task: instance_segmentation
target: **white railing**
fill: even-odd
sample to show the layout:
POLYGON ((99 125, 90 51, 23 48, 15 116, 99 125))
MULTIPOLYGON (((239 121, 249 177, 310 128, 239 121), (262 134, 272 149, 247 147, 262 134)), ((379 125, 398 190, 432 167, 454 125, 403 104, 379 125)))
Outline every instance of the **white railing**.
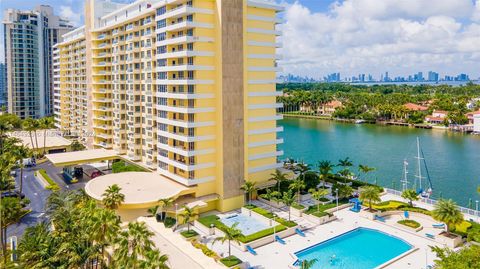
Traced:
MULTIPOLYGON (((479 211, 472 209, 459 206, 456 207, 464 214, 470 215, 473 216, 480 217, 480 209, 479 211)), ((427 198, 421 198, 419 201, 433 206, 434 205, 439 201, 433 199, 427 198)), ((384 188, 387 193, 399 196, 401 196, 402 192, 400 191, 387 188, 384 188)))

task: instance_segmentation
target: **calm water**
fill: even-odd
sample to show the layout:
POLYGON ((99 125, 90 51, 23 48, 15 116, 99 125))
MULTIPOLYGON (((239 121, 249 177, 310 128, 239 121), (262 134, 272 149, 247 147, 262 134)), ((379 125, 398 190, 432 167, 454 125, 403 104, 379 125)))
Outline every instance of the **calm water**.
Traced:
POLYGON ((413 247, 402 240, 378 231, 364 228, 359 228, 345 234, 296 253, 295 253, 299 260, 308 260, 317 259, 317 262, 314 264, 313 269, 331 268, 342 269, 367 269, 374 268, 390 260, 411 249, 413 247))
POLYGON ((355 166, 351 168, 355 173, 359 164, 375 167, 377 171, 367 174, 366 180, 373 183, 376 179, 379 184, 392 188, 400 189, 400 181, 403 176, 403 160, 408 159, 409 181, 413 182, 417 167, 415 158, 416 154, 416 137, 419 137, 424 153, 434 189, 433 198, 441 196, 445 198, 452 198, 462 205, 467 206, 471 197, 474 206, 476 200, 480 200, 480 196, 476 193, 476 187, 480 185, 480 136, 465 135, 438 130, 429 130, 395 126, 383 126, 379 125, 340 123, 331 121, 308 119, 286 118, 279 123, 284 127, 284 132, 280 134, 286 141, 279 147, 285 151, 284 158, 290 157, 314 165, 316 170, 318 160, 329 160, 336 164, 340 158, 350 157, 355 166))

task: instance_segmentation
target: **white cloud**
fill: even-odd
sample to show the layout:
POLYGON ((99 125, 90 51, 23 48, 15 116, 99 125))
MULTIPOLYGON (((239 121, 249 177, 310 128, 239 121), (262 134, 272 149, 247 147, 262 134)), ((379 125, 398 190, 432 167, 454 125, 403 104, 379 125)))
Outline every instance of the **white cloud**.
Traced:
POLYGON ((346 0, 334 2, 327 12, 312 12, 299 1, 287 6, 284 15, 286 22, 282 27, 283 33, 283 47, 281 52, 284 56, 283 64, 284 72, 321 77, 329 73, 339 71, 346 75, 356 75, 360 73, 372 73, 375 77, 388 70, 392 74, 405 75, 420 71, 434 70, 443 74, 469 73, 474 77, 479 77, 480 39, 480 0, 444 0, 440 1, 422 0, 346 0))
POLYGON ((83 12, 74 12, 70 6, 60 6, 60 13, 59 11, 60 16, 68 19, 74 26, 78 26, 81 24, 82 20, 82 16, 83 12))

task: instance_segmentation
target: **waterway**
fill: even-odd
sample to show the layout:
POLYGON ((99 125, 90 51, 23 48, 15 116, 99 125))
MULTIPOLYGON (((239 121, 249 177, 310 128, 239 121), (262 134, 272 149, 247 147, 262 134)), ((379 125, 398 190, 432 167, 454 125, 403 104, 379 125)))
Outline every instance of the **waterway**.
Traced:
MULTIPOLYGON (((417 160, 413 157, 417 156, 416 138, 419 137, 434 190, 431 198, 451 198, 463 206, 468 206, 471 198, 474 207, 476 200, 480 200, 480 195, 475 191, 480 184, 480 136, 462 134, 435 129, 429 130, 395 126, 388 126, 369 124, 355 124, 313 119, 287 118, 279 122, 284 128, 284 132, 279 134, 285 141, 279 148, 284 150, 284 158, 290 157, 309 164, 316 170, 319 160, 329 160, 337 165, 339 159, 350 158, 355 165, 350 169, 357 174, 359 164, 367 165, 377 170, 359 178, 372 183, 376 182, 381 185, 391 188, 401 189, 401 180, 404 176, 403 169, 404 158, 408 163, 408 179, 412 188, 417 172, 417 160)), ((426 175, 426 170, 422 167, 422 174, 426 175)))

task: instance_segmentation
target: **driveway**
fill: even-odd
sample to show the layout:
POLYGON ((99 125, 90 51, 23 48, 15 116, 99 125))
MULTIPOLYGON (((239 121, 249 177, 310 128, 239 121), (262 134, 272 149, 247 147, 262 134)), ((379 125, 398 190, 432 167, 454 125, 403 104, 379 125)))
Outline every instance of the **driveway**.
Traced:
MULTIPOLYGON (((7 229, 7 237, 15 236, 19 239, 21 238, 26 228, 37 224, 43 221, 47 221, 48 217, 45 213, 45 208, 46 202, 51 192, 50 190, 46 190, 34 176, 34 171, 41 169, 45 169, 48 175, 60 186, 62 190, 72 190, 83 189, 86 182, 79 182, 71 185, 66 184, 61 175, 62 169, 54 166, 49 162, 41 164, 34 168, 25 168, 23 174, 24 179, 23 182, 23 189, 22 191, 30 201, 28 207, 32 211, 22 218, 19 223, 10 225, 7 229)), ((17 188, 20 186, 20 172, 18 171, 15 179, 17 188)))

